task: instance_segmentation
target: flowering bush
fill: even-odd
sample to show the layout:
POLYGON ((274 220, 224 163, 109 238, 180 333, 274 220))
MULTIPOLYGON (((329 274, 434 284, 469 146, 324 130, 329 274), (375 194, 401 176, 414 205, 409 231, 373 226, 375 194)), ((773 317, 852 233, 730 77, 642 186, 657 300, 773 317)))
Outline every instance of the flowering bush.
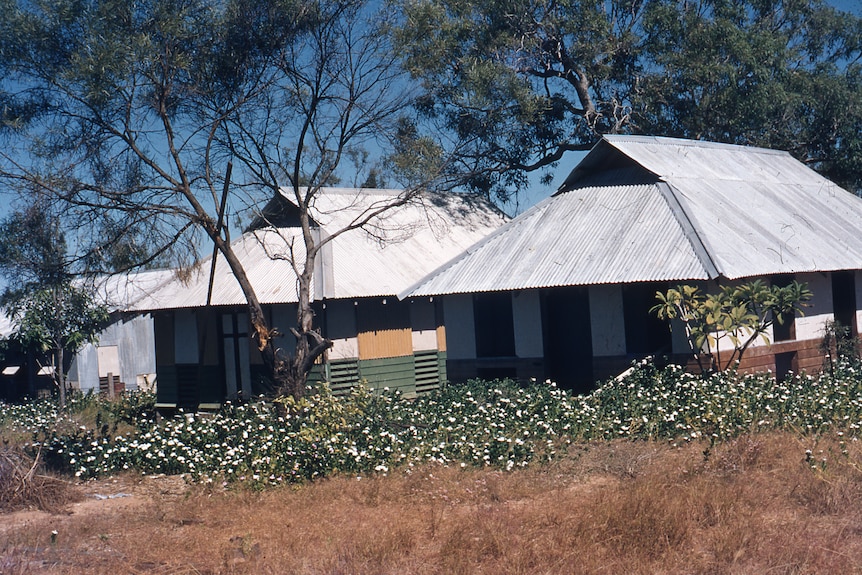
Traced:
POLYGON ((124 403, 108 406, 95 399, 73 398, 69 412, 58 412, 54 403, 45 400, 16 406, 0 405, 1 433, 29 433, 53 464, 83 478, 129 469, 145 473, 182 473, 197 481, 244 482, 259 486, 304 481, 335 473, 385 473, 394 467, 429 462, 510 469, 553 458, 573 441, 621 438, 687 441, 703 438, 714 441, 753 431, 788 427, 815 434, 834 428, 849 438, 856 437, 862 424, 862 379, 856 366, 844 362, 821 376, 798 375, 778 383, 769 374, 743 375, 727 372, 703 376, 690 374, 675 366, 660 369, 643 362, 622 379, 608 381, 587 396, 574 396, 550 383, 521 386, 512 381, 472 381, 407 401, 397 393, 375 394, 361 386, 347 397, 333 397, 326 388, 299 401, 285 400, 279 405, 263 401, 227 406, 214 415, 182 414, 160 421, 152 416, 149 397, 129 398, 124 403), (97 410, 95 425, 79 425, 74 410, 97 410), (129 421, 128 432, 117 433, 117 420, 129 421), (101 419, 104 412, 115 421, 101 419))
POLYGON ((585 398, 582 405, 584 422, 581 437, 588 439, 620 437, 681 439, 685 440, 699 438, 725 439, 744 432, 769 429, 792 428, 811 433, 820 433, 832 428, 845 429, 856 437, 862 422, 862 377, 856 363, 839 362, 833 372, 815 376, 799 374, 779 382, 769 373, 743 375, 728 371, 701 376, 688 373, 676 365, 659 370, 650 364, 643 364, 621 381, 609 381, 585 398))

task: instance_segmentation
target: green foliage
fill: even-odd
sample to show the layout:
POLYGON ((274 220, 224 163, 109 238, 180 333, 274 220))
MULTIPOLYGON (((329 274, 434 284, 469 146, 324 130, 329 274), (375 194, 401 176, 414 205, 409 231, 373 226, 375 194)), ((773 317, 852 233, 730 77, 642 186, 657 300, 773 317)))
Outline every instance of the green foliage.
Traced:
POLYGON ((140 422, 147 422, 155 420, 157 416, 155 405, 156 403, 156 393, 137 390, 122 393, 119 397, 109 401, 103 400, 100 401, 100 407, 105 410, 114 420, 132 425, 136 425, 140 422))
POLYGON ((9 291, 18 290, 25 290, 34 285, 56 285, 68 279, 68 265, 66 259, 66 241, 59 224, 59 218, 53 212, 52 206, 45 200, 35 202, 22 211, 13 213, 0 223, 0 272, 5 278, 9 291))
POLYGON ((696 376, 675 365, 660 369, 646 361, 634 366, 625 377, 607 381, 587 396, 573 396, 550 383, 534 383, 525 387, 511 381, 471 381, 408 401, 395 393, 374 394, 362 387, 347 397, 334 397, 326 390, 299 400, 287 399, 283 409, 276 404, 261 402, 227 406, 213 415, 180 414, 164 421, 153 417, 150 408, 140 410, 132 406, 151 405, 151 395, 129 400, 130 407, 120 408, 95 397, 73 397, 68 411, 58 412, 55 403, 46 400, 18 406, 0 405, 0 437, 29 436, 31 450, 40 445, 53 466, 83 478, 129 470, 145 473, 183 473, 195 481, 230 483, 239 481, 258 487, 310 480, 337 473, 385 473, 397 467, 411 467, 423 463, 512 469, 559 457, 574 442, 627 438, 679 442, 724 440, 745 433, 787 428, 809 434, 837 431, 854 441, 862 431, 862 375, 857 364, 836 358, 834 369, 816 377, 798 374, 778 383, 771 374, 743 375, 728 371, 696 376), (133 423, 131 431, 117 433, 120 418, 133 423), (89 413, 84 426, 79 415, 89 413))
POLYGON ((806 285, 793 281, 788 286, 768 285, 761 280, 754 280, 737 286, 722 286, 717 293, 706 294, 697 286, 683 285, 670 289, 665 293, 657 292, 656 297, 659 302, 650 310, 661 319, 671 321, 677 320, 684 326, 687 337, 703 369, 726 369, 741 359, 745 351, 758 337, 769 344, 768 329, 776 322, 780 325, 795 315, 802 315, 804 305, 813 296, 806 285), (721 356, 721 340, 728 340, 733 346, 733 352, 722 361, 721 356), (702 362, 703 357, 707 357, 708 365, 702 362))
POLYGON ((0 299, 0 307, 8 314, 14 330, 10 337, 40 356, 49 352, 55 383, 60 391, 61 404, 65 403, 64 351, 75 352, 94 338, 108 322, 109 314, 105 306, 97 302, 92 292, 80 284, 73 283, 66 251, 67 245, 60 227, 60 217, 54 212, 51 203, 42 198, 22 212, 12 214, 0 224, 0 270, 9 282, 0 299))
POLYGON ((473 137, 473 144, 464 151, 464 161, 476 169, 471 187, 504 198, 512 191, 526 186, 528 172, 552 168, 567 150, 589 148, 601 134, 627 132, 683 137, 785 149, 850 190, 862 188, 859 126, 862 119, 862 68, 859 61, 862 38, 860 18, 833 9, 820 0, 649 0, 584 0, 401 0, 405 16, 396 36, 404 51, 408 69, 424 83, 421 109, 432 124, 457 139, 473 137))
POLYGON ((777 429, 790 429, 808 433, 822 433, 833 428, 858 438, 862 421, 862 372, 851 362, 837 360, 835 372, 814 376, 798 374, 779 382, 769 373, 744 375, 730 371, 713 373, 706 376, 689 374, 676 365, 661 369, 646 363, 640 365, 622 380, 608 382, 585 399, 585 419, 589 422, 586 435, 591 438, 634 437, 687 441, 703 438, 711 441, 730 438, 744 432, 777 429))
POLYGON ((98 334, 108 323, 110 317, 107 307, 97 302, 91 292, 76 286, 67 280, 62 283, 43 287, 30 286, 30 291, 22 291, 12 295, 4 293, 4 308, 9 314, 14 330, 11 336, 25 347, 42 354, 48 354, 54 382, 59 391, 60 406, 65 406, 67 390, 64 356, 66 352, 76 353, 85 343, 96 341, 98 334))
POLYGON ((40 441, 52 434, 60 436, 80 434, 90 428, 101 430, 108 421, 108 430, 123 422, 136 426, 147 420, 150 425, 155 417, 154 409, 135 409, 128 406, 154 405, 155 395, 147 392, 129 391, 117 400, 109 400, 97 394, 74 392, 69 395, 66 408, 61 410, 57 400, 44 398, 21 403, 7 404, 0 403, 0 436, 5 442, 22 436, 29 437, 31 441, 40 441))
POLYGON ((70 347, 76 349, 92 334, 88 334, 86 308, 93 307, 92 298, 85 291, 72 286, 66 250, 67 246, 58 215, 54 214, 52 205, 43 198, 21 212, 13 213, 0 223, 0 270, 8 284, 0 299, 0 305, 7 311, 16 329, 15 337, 25 345, 45 352, 63 344, 68 333, 70 347))
POLYGON ((645 11, 643 52, 662 73, 645 75, 640 86, 640 115, 638 129, 648 133, 697 138, 784 149, 848 189, 860 190, 859 132, 862 79, 859 56, 862 45, 860 18, 835 10, 819 0, 789 1, 712 0, 683 8, 677 0, 657 0, 645 11))
POLYGON ((51 2, 6 2, 0 10, 0 100, 17 104, 3 109, 2 124, 13 126, 0 153, 0 174, 30 202, 35 194, 50 195, 64 201, 63 225, 66 230, 80 230, 73 248, 93 271, 105 272, 152 264, 189 263, 190 247, 216 218, 216 208, 206 202, 220 190, 228 154, 217 154, 215 131, 245 104, 249 120, 260 111, 260 102, 249 104, 253 94, 282 89, 265 70, 296 32, 316 18, 311 1, 295 0, 165 1, 131 3, 124 0, 59 0, 51 2))
POLYGON ((110 316, 106 307, 97 303, 92 294, 67 282, 56 286, 48 287, 20 295, 6 307, 16 328, 14 337, 25 345, 44 351, 63 349, 74 353, 86 343, 94 341, 97 335, 106 324, 110 316))
POLYGON ((853 334, 853 330, 848 326, 843 325, 839 322, 830 320, 825 323, 823 338, 821 342, 820 351, 824 357, 824 369, 834 370, 836 361, 845 361, 860 365, 860 339, 853 334))

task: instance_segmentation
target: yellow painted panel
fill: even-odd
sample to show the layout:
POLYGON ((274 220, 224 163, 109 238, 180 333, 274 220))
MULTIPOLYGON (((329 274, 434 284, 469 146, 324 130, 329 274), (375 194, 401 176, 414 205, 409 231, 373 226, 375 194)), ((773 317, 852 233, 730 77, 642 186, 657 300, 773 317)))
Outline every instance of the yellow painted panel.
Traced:
POLYGON ((357 307, 358 351, 360 360, 376 359, 392 357, 399 357, 412 355, 413 351, 408 302, 401 302, 392 298, 386 298, 361 300, 357 307))
POLYGON ((361 332, 358 335, 359 360, 407 356, 412 355, 412 333, 409 327, 399 329, 391 329, 361 332))
POLYGON ((437 349, 442 352, 446 351, 446 333, 444 325, 440 325, 436 328, 437 338, 437 349))

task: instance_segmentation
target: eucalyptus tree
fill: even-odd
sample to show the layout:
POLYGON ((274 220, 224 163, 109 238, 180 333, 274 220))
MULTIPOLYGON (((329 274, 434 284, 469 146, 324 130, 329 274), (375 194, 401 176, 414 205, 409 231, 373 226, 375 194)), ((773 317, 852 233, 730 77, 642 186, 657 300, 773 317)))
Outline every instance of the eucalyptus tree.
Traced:
MULTIPOLYGON (((369 149, 393 153, 393 167, 409 167, 420 152, 438 149, 403 127, 411 124, 401 119, 408 93, 385 36, 377 33, 383 13, 374 2, 295 0, 0 0, 0 64, 4 69, 0 101, 15 103, 2 110, 4 147, 0 151, 0 171, 7 185, 38 189, 67 203, 63 221, 75 231, 74 249, 95 269, 110 267, 102 256, 118 241, 147 249, 129 252, 127 267, 158 258, 188 265, 189 257, 215 247, 235 276, 247 301, 252 330, 277 393, 302 394, 310 364, 331 345, 313 326, 308 290, 319 245, 312 232, 308 211, 319 188, 337 182, 342 165, 369 149), (230 241, 223 207, 254 206, 271 197, 286 185, 302 214, 304 254, 294 262, 300 287, 295 350, 280 354, 273 341, 274 331, 230 241)), ((364 227, 384 205, 350 223, 350 228, 364 227)), ((407 193, 395 203, 407 202, 418 187, 409 185, 407 193)))
POLYGON ((67 390, 65 352, 76 353, 85 343, 93 341, 109 319, 108 310, 95 296, 85 283, 74 283, 65 238, 61 229, 59 216, 51 207, 50 203, 43 200, 32 204, 22 211, 11 214, 0 223, 0 273, 7 283, 0 298, 0 306, 9 316, 13 330, 9 338, 38 355, 47 354, 51 375, 58 390, 60 407, 65 407, 67 390))
POLYGON ((862 192, 862 18, 837 10, 820 0, 715 0, 681 3, 675 0, 652 0, 644 14, 643 49, 648 72, 638 82, 636 130, 669 135, 783 149, 837 183, 853 191, 862 192))
MULTIPOLYGON (((388 211, 420 200, 421 191, 430 185, 447 188, 457 183, 457 175, 446 164, 435 141, 411 130, 411 84, 386 31, 390 25, 390 13, 372 1, 321 2, 315 6, 314 23, 302 34, 273 54, 268 66, 272 87, 252 94, 246 113, 230 115, 214 138, 216 144, 242 164, 245 176, 243 185, 266 190, 281 202, 282 194, 297 207, 302 246, 295 244, 297 237, 282 237, 280 249, 269 232, 268 247, 270 257, 288 260, 296 276, 297 310, 296 325, 289 330, 296 337, 296 347, 289 361, 280 363, 281 377, 292 395, 298 395, 314 362, 331 344, 314 326, 311 289, 315 261, 324 245, 345 233, 362 228, 367 233, 376 234, 377 218, 388 211), (377 180, 382 169, 404 186, 398 197, 358 208, 354 218, 340 229, 328 229, 325 237, 315 233, 312 209, 321 190, 351 177, 353 187, 377 180)), ((255 327, 261 342, 268 336, 264 327, 255 327)))
POLYGON ((530 172, 544 173, 548 182, 552 179, 551 170, 567 151, 586 149, 605 133, 642 133, 706 139, 783 148, 847 187, 862 187, 861 153, 862 99, 860 61, 862 22, 858 17, 835 10, 820 0, 396 0, 405 14, 395 32, 412 74, 423 81, 422 109, 429 124, 464 138, 472 135, 474 146, 462 160, 480 168, 471 183, 474 188, 502 199, 528 184, 530 172))

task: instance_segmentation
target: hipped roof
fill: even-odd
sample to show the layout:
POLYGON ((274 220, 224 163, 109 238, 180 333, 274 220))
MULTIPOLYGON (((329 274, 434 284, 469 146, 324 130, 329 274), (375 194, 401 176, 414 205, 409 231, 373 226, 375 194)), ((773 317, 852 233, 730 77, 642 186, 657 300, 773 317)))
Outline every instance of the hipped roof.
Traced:
POLYGON ((578 164, 555 195, 533 207, 428 276, 400 295, 411 296, 523 289, 573 285, 742 278, 804 272, 862 269, 862 200, 809 169, 784 151, 659 137, 629 136, 605 136, 578 164))
MULTIPOLYGON (((503 224, 506 217, 487 202, 474 196, 425 192, 411 199, 407 204, 390 209, 373 218, 363 229, 353 229, 334 238, 319 252, 313 275, 312 300, 395 295, 503 224)), ((263 211, 265 218, 258 218, 248 231, 231 244, 242 264, 261 304, 297 303, 297 277, 289 258, 302 264, 305 256, 301 230, 298 226, 296 203, 291 194, 285 190, 280 197, 271 201, 263 211)), ((309 209, 317 240, 328 237, 365 215, 393 202, 404 193, 399 190, 328 188, 317 193, 309 209)), ((212 259, 208 257, 198 264, 189 277, 173 279, 136 304, 136 310, 190 308, 206 306, 212 259)), ((211 306, 244 305, 246 300, 225 259, 219 254, 216 261, 211 306)))

